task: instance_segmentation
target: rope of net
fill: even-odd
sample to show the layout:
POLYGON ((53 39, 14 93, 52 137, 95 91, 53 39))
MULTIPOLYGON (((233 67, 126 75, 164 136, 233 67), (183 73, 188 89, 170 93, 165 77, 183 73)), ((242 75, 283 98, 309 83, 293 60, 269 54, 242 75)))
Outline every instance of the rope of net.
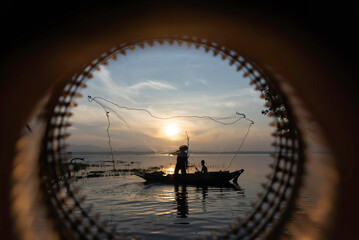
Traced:
MULTIPOLYGON (((236 112, 235 114, 227 117, 214 117, 208 116, 186 115, 178 115, 167 117, 163 117, 152 114, 149 110, 142 108, 137 108, 122 106, 116 103, 102 97, 93 97, 89 95, 88 97, 88 101, 97 103, 98 105, 102 107, 106 114, 107 119, 108 123, 107 130, 106 128, 108 138, 108 142, 111 152, 114 169, 115 169, 115 162, 113 150, 111 144, 111 137, 109 132, 110 124, 110 118, 109 114, 111 110, 121 121, 125 123, 127 127, 131 130, 130 126, 120 114, 113 109, 99 100, 105 101, 105 102, 115 106, 120 109, 124 109, 130 111, 141 111, 147 113, 151 117, 155 119, 164 120, 179 118, 189 118, 206 119, 217 123, 223 125, 232 125, 238 122, 242 119, 246 120, 250 123, 246 133, 240 144, 229 163, 229 165, 223 170, 228 170, 231 166, 233 161, 236 157, 240 151, 246 139, 249 134, 251 127, 254 123, 254 121, 246 117, 247 116, 243 113, 236 112), (235 116, 239 116, 234 121, 228 122, 222 121, 233 118, 235 116)), ((188 139, 188 134, 187 137, 188 139)))

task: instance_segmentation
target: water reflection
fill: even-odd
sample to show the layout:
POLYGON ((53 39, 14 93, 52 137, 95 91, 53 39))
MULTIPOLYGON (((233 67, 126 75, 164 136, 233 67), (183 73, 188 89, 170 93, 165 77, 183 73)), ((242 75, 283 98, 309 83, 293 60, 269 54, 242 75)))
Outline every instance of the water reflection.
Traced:
MULTIPOLYGON (((193 186, 188 186, 184 184, 174 186, 175 200, 176 205, 175 209, 177 210, 177 218, 188 218, 189 212, 189 200, 188 202, 189 195, 187 189, 194 189, 197 196, 202 196, 201 203, 203 212, 207 212, 206 201, 208 197, 210 191, 210 195, 215 195, 211 197, 217 198, 215 197, 219 192, 220 198, 225 197, 225 194, 231 192, 235 191, 240 195, 244 197, 244 189, 238 185, 230 183, 227 184, 224 184, 216 186, 201 185, 193 186)), ((193 197, 189 197, 191 201, 194 201, 193 197)))
POLYGON ((205 185, 201 186, 202 187, 197 186, 197 192, 201 192, 202 194, 202 208, 203 212, 207 212, 206 204, 205 203, 208 193, 208 186, 206 185, 205 185))
POLYGON ((187 190, 187 186, 185 185, 181 185, 181 188, 179 185, 175 185, 175 192, 177 207, 177 216, 180 218, 187 218, 188 216, 188 201, 187 199, 188 195, 187 190))
POLYGON ((202 202, 205 202, 206 197, 207 199, 208 191, 208 187, 207 185, 203 185, 201 186, 197 186, 197 192, 201 192, 202 194, 202 202))

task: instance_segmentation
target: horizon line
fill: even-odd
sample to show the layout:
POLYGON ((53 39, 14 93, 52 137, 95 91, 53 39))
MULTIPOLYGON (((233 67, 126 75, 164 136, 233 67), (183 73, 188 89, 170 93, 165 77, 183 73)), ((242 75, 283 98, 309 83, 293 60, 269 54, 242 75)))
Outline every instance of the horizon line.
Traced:
MULTIPOLYGON (((205 151, 192 151, 189 153, 196 154, 216 154, 220 153, 223 154, 231 154, 235 153, 239 154, 258 153, 275 153, 275 151, 262 150, 258 150, 240 151, 241 152, 233 151, 211 151, 207 150, 205 151)), ((124 153, 143 154, 171 154, 168 152, 163 152, 149 151, 151 150, 145 151, 138 151, 125 150, 121 151, 113 151, 113 153, 124 153)), ((68 151, 62 154, 84 153, 102 153, 102 154, 106 153, 111 154, 111 151, 68 151)))

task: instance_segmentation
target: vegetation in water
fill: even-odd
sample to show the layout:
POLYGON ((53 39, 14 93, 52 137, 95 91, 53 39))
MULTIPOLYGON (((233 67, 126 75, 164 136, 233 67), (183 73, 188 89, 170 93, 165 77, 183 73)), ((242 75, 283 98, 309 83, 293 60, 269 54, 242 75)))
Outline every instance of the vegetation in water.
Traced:
POLYGON ((144 172, 158 172, 163 166, 158 167, 156 166, 145 168, 129 168, 137 162, 131 162, 129 163, 125 162, 121 162, 121 167, 113 169, 113 165, 107 163, 112 163, 112 161, 103 161, 100 163, 90 163, 92 164, 84 163, 77 163, 79 162, 71 163, 63 163, 59 164, 59 169, 62 175, 63 179, 72 177, 76 177, 78 179, 87 178, 106 177, 110 176, 131 175, 135 173, 144 172))

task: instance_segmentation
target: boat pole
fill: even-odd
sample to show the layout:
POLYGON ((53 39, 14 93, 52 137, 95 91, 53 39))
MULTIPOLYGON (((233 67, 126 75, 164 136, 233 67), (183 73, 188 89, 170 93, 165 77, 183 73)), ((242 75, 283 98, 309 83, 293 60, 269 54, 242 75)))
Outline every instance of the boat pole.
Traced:
MULTIPOLYGON (((188 159, 190 154, 189 153, 189 139, 190 139, 186 130, 187 142, 187 169, 189 164, 188 159)), ((194 165, 195 169, 198 171, 197 167, 194 165)))

